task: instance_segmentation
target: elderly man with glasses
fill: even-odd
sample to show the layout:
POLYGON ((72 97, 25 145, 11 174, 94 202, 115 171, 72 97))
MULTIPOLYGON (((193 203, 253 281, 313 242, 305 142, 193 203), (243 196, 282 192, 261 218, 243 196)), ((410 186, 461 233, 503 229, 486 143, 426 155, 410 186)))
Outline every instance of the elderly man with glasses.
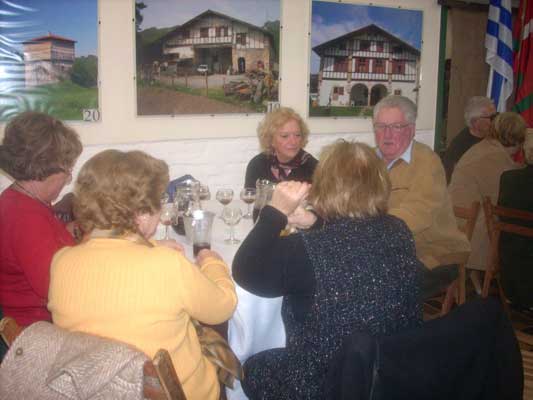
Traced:
POLYGON ((416 116, 416 105, 404 96, 388 96, 380 101, 374 108, 373 121, 378 154, 384 161, 388 169, 392 187, 389 203, 389 213, 403 220, 414 235, 417 257, 424 265, 421 269, 422 279, 421 294, 423 299, 429 298, 445 289, 458 276, 458 264, 466 261, 470 250, 469 242, 463 233, 459 232, 453 212, 451 201, 446 188, 445 172, 439 157, 429 147, 414 140, 416 116))
POLYGON ((496 109, 492 100, 486 97, 480 96, 473 96, 467 102, 464 112, 464 116, 466 127, 455 136, 448 146, 442 158, 442 160, 446 173, 447 182, 450 182, 453 171, 460 158, 467 151, 474 145, 478 143, 488 134, 492 119, 497 115, 496 109))

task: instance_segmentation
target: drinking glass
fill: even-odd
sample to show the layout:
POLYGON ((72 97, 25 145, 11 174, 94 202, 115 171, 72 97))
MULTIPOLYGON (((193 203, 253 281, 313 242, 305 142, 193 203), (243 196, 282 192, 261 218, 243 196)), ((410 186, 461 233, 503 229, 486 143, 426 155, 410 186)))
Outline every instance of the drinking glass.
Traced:
POLYGON ((256 197, 256 188, 250 188, 245 188, 241 190, 240 196, 241 200, 247 204, 247 212, 243 217, 243 218, 248 219, 252 218, 251 205, 255 201, 256 197))
POLYGON ((199 196, 200 206, 202 201, 209 200, 211 197, 210 191, 208 185, 204 184, 200 184, 199 187, 198 192, 199 196))
POLYGON ((177 211, 174 203, 163 203, 160 216, 160 221, 165 227, 165 235, 164 239, 167 240, 169 239, 169 231, 168 229, 171 224, 173 224, 177 216, 177 211))
POLYGON ((232 201, 234 193, 232 189, 226 188, 221 188, 223 189, 218 189, 216 193, 216 198, 224 207, 226 206, 232 201))
POLYGON ((225 240, 225 243, 230 244, 234 244, 241 243, 239 239, 235 238, 234 226, 238 224, 242 217, 242 212, 240 208, 236 207, 225 206, 222 212, 222 218, 225 223, 230 226, 230 231, 229 238, 225 240))

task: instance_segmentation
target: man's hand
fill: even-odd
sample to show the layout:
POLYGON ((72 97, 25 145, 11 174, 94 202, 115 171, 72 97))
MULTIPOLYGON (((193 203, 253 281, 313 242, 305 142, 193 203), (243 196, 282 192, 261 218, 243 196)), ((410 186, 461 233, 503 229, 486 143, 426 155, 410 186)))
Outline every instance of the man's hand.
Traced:
POLYGON ((299 205, 288 217, 288 224, 295 227, 299 229, 308 229, 316 222, 317 218, 315 214, 299 205))

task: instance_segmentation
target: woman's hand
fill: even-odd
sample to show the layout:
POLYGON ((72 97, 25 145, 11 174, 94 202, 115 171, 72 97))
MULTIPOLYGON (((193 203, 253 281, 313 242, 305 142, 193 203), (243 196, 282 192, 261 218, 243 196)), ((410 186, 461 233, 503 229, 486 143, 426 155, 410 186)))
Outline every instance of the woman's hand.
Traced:
POLYGON ((213 257, 219 260, 223 261, 222 257, 216 252, 212 250, 208 249, 201 249, 196 257, 197 265, 202 266, 206 259, 210 257, 213 257))
POLYGON ((182 245, 176 241, 172 239, 167 239, 169 240, 156 240, 156 243, 161 246, 167 247, 178 251, 179 252, 184 253, 184 249, 182 245))
POLYGON ((305 182, 285 181, 277 184, 272 196, 272 199, 270 205, 278 210, 287 216, 293 213, 296 209, 308 195, 311 185, 305 182))
POLYGON ((288 224, 293 226, 299 229, 308 229, 316 222, 317 218, 315 214, 301 206, 302 205, 298 205, 296 209, 288 217, 288 224))

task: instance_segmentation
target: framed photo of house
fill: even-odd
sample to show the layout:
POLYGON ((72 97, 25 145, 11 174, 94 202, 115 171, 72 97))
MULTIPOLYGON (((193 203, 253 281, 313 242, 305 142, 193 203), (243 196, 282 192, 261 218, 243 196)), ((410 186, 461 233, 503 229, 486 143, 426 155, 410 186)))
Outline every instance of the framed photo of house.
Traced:
POLYGON ((0 56, 0 121, 4 121, 21 112, 31 110, 42 111, 64 120, 73 120, 96 121, 100 119, 98 87, 98 7, 97 0, 56 0, 52 1, 32 0, 15 0, 0 2, 0 12, 2 16, 2 52, 0 56))
POLYGON ((230 0, 222 2, 215 0, 135 0, 135 15, 137 116, 164 115, 259 113, 267 111, 279 98, 280 10, 280 0, 230 0))
POLYGON ((321 1, 313 0, 311 14, 311 45, 309 89, 309 117, 371 117, 374 104, 389 94, 398 94, 408 97, 417 104, 419 99, 423 12, 419 10, 354 3, 321 1))

